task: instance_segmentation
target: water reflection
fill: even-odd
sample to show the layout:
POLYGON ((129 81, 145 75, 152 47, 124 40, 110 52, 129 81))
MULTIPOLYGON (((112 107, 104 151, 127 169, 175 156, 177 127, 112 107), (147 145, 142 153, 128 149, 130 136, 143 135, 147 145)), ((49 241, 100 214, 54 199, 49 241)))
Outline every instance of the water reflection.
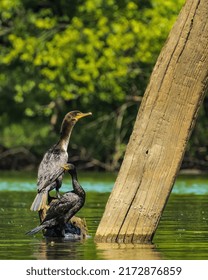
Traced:
POLYGON ((87 242, 90 240, 74 241, 62 239, 55 239, 51 240, 47 239, 43 239, 37 244, 35 241, 35 249, 31 258, 43 260, 66 259, 70 260, 81 259, 85 259, 83 256, 86 256, 86 259, 90 259, 113 260, 158 260, 163 259, 162 253, 157 250, 154 244, 118 244, 116 243, 112 244, 104 243, 100 243, 94 244, 93 239, 91 242, 87 242), (96 255, 93 254, 96 252, 96 255))
POLYGON ((33 257, 36 259, 46 260, 63 259, 80 259, 81 257, 80 252, 81 254, 81 246, 85 246, 84 245, 85 240, 78 241, 66 240, 62 238, 57 238, 55 239, 43 239, 39 244, 37 248, 38 249, 34 251, 33 257))
POLYGON ((157 251, 154 244, 119 244, 115 243, 111 244, 105 243, 97 243, 96 247, 98 251, 98 255, 100 259, 113 260, 158 260, 163 259, 161 253, 157 251))

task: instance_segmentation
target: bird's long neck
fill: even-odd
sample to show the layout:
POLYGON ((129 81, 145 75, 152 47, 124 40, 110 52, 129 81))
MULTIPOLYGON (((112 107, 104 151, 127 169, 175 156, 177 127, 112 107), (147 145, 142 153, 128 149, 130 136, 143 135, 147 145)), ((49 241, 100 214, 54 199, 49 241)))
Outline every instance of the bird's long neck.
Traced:
POLYGON ((79 183, 77 178, 77 174, 75 170, 71 175, 72 177, 72 183, 74 191, 74 193, 75 193, 80 196, 84 198, 85 198, 85 192, 81 185, 79 183))
POLYGON ((61 127, 61 131, 60 140, 59 139, 58 145, 62 150, 67 151, 68 146, 71 134, 72 131, 75 123, 70 122, 70 123, 65 120, 64 120, 61 127))

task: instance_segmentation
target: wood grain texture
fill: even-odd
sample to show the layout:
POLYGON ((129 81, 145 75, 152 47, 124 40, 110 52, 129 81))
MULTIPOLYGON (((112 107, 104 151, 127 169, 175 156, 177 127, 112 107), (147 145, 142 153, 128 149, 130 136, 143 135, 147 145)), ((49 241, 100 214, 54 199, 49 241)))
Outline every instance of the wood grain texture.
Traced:
POLYGON ((185 148, 196 119, 198 110, 208 87, 208 0, 187 0, 170 34, 153 70, 149 84, 147 88, 128 144, 123 162, 113 189, 108 201, 102 218, 96 233, 95 240, 99 242, 142 243, 150 242, 152 239, 172 188, 184 154, 185 148))

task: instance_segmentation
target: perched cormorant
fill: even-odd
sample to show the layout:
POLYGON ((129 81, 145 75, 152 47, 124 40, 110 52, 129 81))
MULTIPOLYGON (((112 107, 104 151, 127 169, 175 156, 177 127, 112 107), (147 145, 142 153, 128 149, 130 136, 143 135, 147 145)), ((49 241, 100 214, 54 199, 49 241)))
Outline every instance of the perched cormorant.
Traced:
POLYGON ((61 134, 60 139, 57 144, 56 144, 47 151, 42 160, 39 167, 38 172, 38 179, 37 183, 38 187, 38 192, 32 204, 30 209, 33 211, 38 211, 43 210, 47 202, 48 196, 49 191, 55 188, 57 192, 57 195, 59 195, 58 191, 61 186, 64 173, 65 165, 68 160, 68 155, 67 150, 70 137, 73 128, 75 124, 79 119, 92 114, 93 113, 82 113, 79 111, 73 111, 66 114, 62 123, 61 128, 61 134), (57 173, 60 174, 62 175, 57 176, 57 173))
POLYGON ((84 190, 79 183, 77 177, 76 169, 74 165, 70 164, 67 164, 68 170, 72 178, 73 191, 69 192, 66 193, 59 198, 52 200, 46 213, 46 215, 40 226, 37 227, 26 233, 26 234, 30 235, 35 234, 41 230, 46 229, 51 229, 55 227, 58 227, 62 236, 64 236, 64 230, 68 221, 82 208, 85 202, 85 192, 84 190))

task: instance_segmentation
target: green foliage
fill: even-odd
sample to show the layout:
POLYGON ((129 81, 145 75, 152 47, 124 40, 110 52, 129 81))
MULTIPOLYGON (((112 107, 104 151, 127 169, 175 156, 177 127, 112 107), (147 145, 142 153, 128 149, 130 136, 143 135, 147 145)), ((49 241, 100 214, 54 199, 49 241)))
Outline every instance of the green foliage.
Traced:
POLYGON ((179 12, 184 0, 169 0, 165 1, 155 0, 99 0, 95 1, 89 0, 84 1, 70 0, 55 1, 1 0, 0 5, 0 85, 1 105, 0 127, 3 133, 0 142, 4 146, 8 148, 14 146, 23 145, 35 150, 37 146, 37 137, 39 142, 49 146, 52 142, 49 137, 45 140, 47 134, 50 130, 50 136, 54 137, 54 131, 58 132, 61 120, 66 112, 75 109, 92 111, 94 119, 89 125, 89 132, 80 127, 79 133, 74 135, 74 150, 82 147, 85 152, 83 158, 94 158, 100 162, 105 162, 113 168, 117 168, 130 134, 137 110, 138 103, 133 101, 139 99, 143 94, 156 59, 179 12))
POLYGON ((25 147, 30 149, 34 144, 34 142, 36 146, 43 144, 40 141, 41 138, 47 138, 50 132, 49 130, 50 126, 41 126, 38 124, 31 122, 26 121, 28 120, 24 120, 20 123, 14 123, 9 126, 4 128, 2 136, 2 140, 4 144, 6 142, 8 148, 13 148, 21 146, 25 146, 25 147), (15 142, 14 139, 14 135, 15 137, 15 142))
POLYGON ((201 168, 207 170, 208 154, 208 141, 207 143, 208 135, 207 125, 208 113, 208 97, 205 97, 204 103, 199 112, 198 121, 192 135, 191 140, 188 144, 184 162, 184 166, 187 167, 192 168, 196 167, 196 166, 201 168))
MULTIPOLYGON (((140 63, 153 64, 183 1, 152 1, 147 9, 135 1, 126 1, 120 8, 120 1, 95 1, 89 0, 76 5, 76 10, 72 16, 69 6, 67 10, 63 10, 60 17, 57 9, 61 4, 55 0, 53 4, 41 5, 32 1, 32 10, 26 1, 6 1, 2 1, 2 9, 7 11, 7 17, 2 13, 2 25, 8 25, 9 30, 4 39, 7 48, 2 47, 1 60, 5 69, 15 70, 14 66, 20 65, 24 73, 24 80, 18 80, 13 84, 16 102, 23 102, 26 95, 34 90, 38 91, 47 96, 49 100, 55 100, 58 96, 66 100, 71 100, 83 96, 83 102, 89 103, 95 95, 99 100, 111 103, 115 101, 123 101, 130 90, 126 89, 125 84, 134 84, 138 89, 137 80, 142 71, 140 63), (36 78, 34 82, 34 73, 36 78)), ((63 8, 67 1, 62 1, 63 8)))

